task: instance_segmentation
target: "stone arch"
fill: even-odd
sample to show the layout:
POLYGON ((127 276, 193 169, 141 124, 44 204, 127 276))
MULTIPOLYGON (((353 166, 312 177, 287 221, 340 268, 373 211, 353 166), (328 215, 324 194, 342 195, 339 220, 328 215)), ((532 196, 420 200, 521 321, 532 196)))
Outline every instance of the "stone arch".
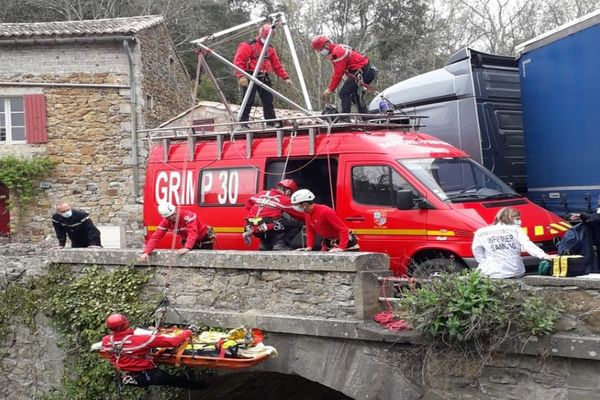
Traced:
POLYGON ((343 394, 321 384, 296 375, 277 372, 254 370, 235 372, 218 376, 210 385, 207 391, 202 393, 202 400, 215 400, 219 399, 238 400, 277 400, 286 399, 309 400, 355 400, 343 394))
POLYGON ((404 346, 387 343, 356 340, 341 340, 337 338, 328 338, 325 332, 319 332, 320 336, 271 333, 267 334, 267 343, 276 347, 279 352, 279 356, 260 365, 261 370, 300 376, 310 381, 319 383, 352 399, 361 400, 365 399, 380 400, 416 400, 422 397, 422 389, 411 376, 407 376, 402 367, 406 354, 404 346))

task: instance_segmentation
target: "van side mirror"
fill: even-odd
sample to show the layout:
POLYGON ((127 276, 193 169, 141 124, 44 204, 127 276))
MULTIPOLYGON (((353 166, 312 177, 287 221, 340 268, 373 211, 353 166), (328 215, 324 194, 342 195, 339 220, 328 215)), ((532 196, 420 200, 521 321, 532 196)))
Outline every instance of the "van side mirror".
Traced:
POLYGON ((418 209, 423 210, 431 210, 435 208, 427 199, 420 197, 421 198, 416 198, 414 201, 418 209))
POLYGON ((395 205, 398 209, 403 210, 407 210, 415 208, 415 200, 416 198, 412 190, 399 190, 395 192, 395 205))

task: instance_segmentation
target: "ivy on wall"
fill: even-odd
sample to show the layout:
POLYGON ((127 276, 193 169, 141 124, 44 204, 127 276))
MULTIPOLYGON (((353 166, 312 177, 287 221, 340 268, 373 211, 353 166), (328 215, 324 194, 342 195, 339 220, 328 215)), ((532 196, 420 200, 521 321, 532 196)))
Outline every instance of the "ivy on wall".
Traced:
POLYGON ((56 163, 46 157, 36 157, 28 159, 11 155, 0 158, 0 183, 4 184, 9 190, 16 194, 16 198, 9 198, 9 207, 18 206, 20 215, 23 213, 23 209, 32 203, 40 191, 38 180, 46 176, 54 170, 56 163))
MULTIPOLYGON (((149 321, 156 303, 144 301, 141 297, 141 292, 152 275, 130 267, 121 267, 111 271, 96 267, 88 267, 78 274, 73 273, 68 266, 53 265, 45 276, 33 277, 21 282, 11 282, 0 293, 0 339, 9 332, 11 324, 23 324, 35 331, 35 316, 40 312, 48 316, 59 336, 59 345, 67 352, 62 387, 46 396, 44 400, 88 400, 92 399, 115 400, 140 400, 146 398, 148 394, 145 390, 136 388, 127 388, 121 393, 117 392, 114 369, 109 363, 90 350, 92 343, 99 342, 106 333, 104 322, 106 316, 113 312, 120 312, 126 314, 134 326, 149 321)), ((156 388, 151 391, 157 399, 174 399, 181 394, 181 390, 172 388, 156 388)))

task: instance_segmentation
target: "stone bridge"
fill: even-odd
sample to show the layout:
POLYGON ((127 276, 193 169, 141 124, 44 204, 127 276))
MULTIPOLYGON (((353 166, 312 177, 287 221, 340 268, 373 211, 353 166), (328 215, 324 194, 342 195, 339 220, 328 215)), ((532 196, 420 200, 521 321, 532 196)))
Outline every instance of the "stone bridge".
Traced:
MULTIPOLYGON (((418 349, 419 337, 411 332, 391 332, 372 322, 372 316, 381 309, 379 276, 389 276, 387 255, 371 253, 310 253, 195 251, 176 257, 174 251, 155 252, 148 264, 137 264, 138 250, 67 250, 49 252, 45 262, 71 264, 75 270, 90 264, 112 268, 124 265, 153 269, 154 277, 147 286, 147 294, 154 297, 164 291, 167 277, 171 275, 168 296, 175 308, 189 320, 222 327, 250 326, 262 328, 266 333, 266 342, 279 350, 279 357, 267 361, 252 369, 300 376, 330 388, 356 400, 445 399, 598 399, 600 362, 600 281, 527 277, 521 284, 524 290, 540 291, 550 300, 562 299, 566 306, 566 312, 559 322, 560 333, 548 338, 532 341, 497 355, 482 368, 477 362, 473 365, 457 365, 455 361, 425 357, 418 349)), ((11 361, 12 369, 20 365, 11 361)), ((7 395, 11 399, 27 398, 7 395)))

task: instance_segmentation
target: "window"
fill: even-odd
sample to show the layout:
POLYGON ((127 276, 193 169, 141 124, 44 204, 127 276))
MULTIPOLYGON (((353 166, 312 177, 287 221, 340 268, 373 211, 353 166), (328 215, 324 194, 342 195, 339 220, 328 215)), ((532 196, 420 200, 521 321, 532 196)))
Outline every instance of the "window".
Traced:
POLYGON ((469 158, 424 158, 398 160, 407 169, 420 181, 441 199, 456 202, 478 201, 487 199, 519 197, 519 195, 492 173, 469 158))
POLYGON ((267 162, 264 185, 264 189, 273 189, 283 176, 287 179, 293 179, 297 184, 299 189, 303 188, 311 190, 315 196, 315 202, 333 207, 336 199, 336 193, 338 162, 335 157, 321 158, 291 159, 287 161, 279 159, 267 162))
POLYGON ((15 143, 26 143, 25 118, 24 105, 22 97, 7 97, 5 98, 0 98, 0 143, 4 143, 8 144, 15 143))
POLYGON ((410 184, 396 171, 388 166, 357 166, 352 168, 352 181, 353 199, 359 203, 373 205, 380 205, 394 207, 396 206, 399 192, 411 192, 418 196, 410 184))
POLYGON ((240 168, 206 169, 202 171, 200 175, 198 203, 201 206, 244 206, 250 197, 256 193, 257 189, 258 174, 255 168, 242 167, 240 168))

